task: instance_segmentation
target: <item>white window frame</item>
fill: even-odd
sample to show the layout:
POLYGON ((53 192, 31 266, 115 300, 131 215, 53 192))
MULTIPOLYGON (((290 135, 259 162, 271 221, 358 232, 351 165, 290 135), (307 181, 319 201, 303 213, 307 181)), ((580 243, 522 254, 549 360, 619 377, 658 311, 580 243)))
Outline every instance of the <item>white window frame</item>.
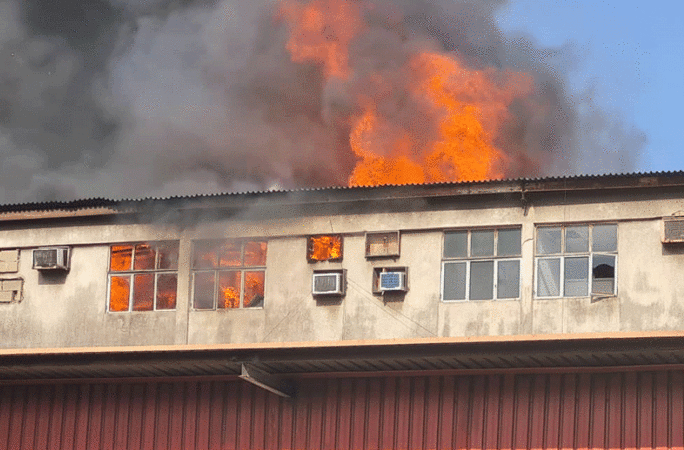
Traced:
MULTIPOLYGON (((179 268, 171 269, 144 269, 134 270, 136 251, 136 246, 140 244, 160 244, 178 242, 171 240, 169 241, 144 241, 109 244, 109 255, 107 285, 107 312, 112 314, 127 313, 147 313, 155 311, 176 311, 178 299, 178 286, 179 268), (134 291, 135 275, 144 275, 149 274, 154 276, 153 308, 150 310, 137 311, 133 309, 134 305, 134 291), (158 280, 160 275, 176 275, 176 308, 157 309, 158 280), (129 282, 129 290, 128 309, 125 311, 115 311, 110 309, 111 303, 111 281, 114 276, 123 278, 128 276, 129 282), (117 271, 113 271, 111 267, 111 255, 112 247, 119 245, 131 245, 131 267, 129 270, 117 271)), ((155 268, 157 263, 158 254, 155 253, 155 268)), ((180 245, 178 249, 180 252, 180 245)))
MULTIPOLYGON (((522 254, 517 256, 513 255, 498 256, 494 255, 482 256, 472 256, 448 258, 444 258, 444 242, 446 234, 452 232, 467 232, 466 246, 468 255, 471 253, 471 246, 472 232, 485 231, 494 231, 494 253, 496 253, 498 248, 498 232, 505 230, 521 230, 521 227, 493 227, 495 228, 455 229, 445 230, 442 236, 442 258, 440 288, 440 300, 445 303, 460 302, 503 301, 518 301, 521 297, 521 288, 522 254), (471 262, 488 262, 493 261, 493 281, 492 298, 488 299, 478 299, 474 300, 470 299, 470 284, 471 262), (448 264, 457 264, 460 263, 466 263, 465 286, 465 298, 444 300, 445 276, 445 266, 448 264), (517 297, 498 298, 498 263, 507 261, 518 261, 518 293, 517 297)), ((521 233, 521 254, 522 252, 522 231, 521 233)))
POLYGON ((264 280, 264 290, 266 285, 266 265, 252 266, 244 266, 245 244, 249 242, 265 242, 268 248, 268 240, 259 238, 250 239, 236 238, 227 238, 225 239, 198 240, 193 242, 192 254, 194 257, 195 245, 199 242, 213 242, 220 243, 230 241, 240 244, 241 257, 243 264, 239 266, 230 266, 210 268, 203 267, 199 268, 191 267, 191 273, 190 306, 193 311, 217 311, 240 310, 253 310, 264 309, 266 300, 264 291, 264 298, 261 305, 244 307, 245 282, 246 282, 245 272, 262 272, 264 280), (218 308, 219 288, 219 275, 225 272, 240 272, 240 297, 239 306, 235 308, 218 308), (214 273, 213 304, 212 308, 195 308, 195 276, 202 273, 214 273))
POLYGON ((535 253, 534 276, 534 298, 541 299, 578 298, 603 297, 613 297, 618 295, 618 251, 617 249, 619 240, 617 223, 584 223, 576 224, 549 225, 543 225, 535 227, 535 253), (588 258, 587 277, 587 294, 578 296, 565 296, 565 260, 574 258, 588 258), (610 256, 615 257, 613 293, 593 293, 593 288, 594 280, 592 274, 594 256, 610 256), (560 259, 559 270, 559 296, 539 296, 539 260, 554 260, 560 259), (592 250, 593 238, 593 228, 597 225, 616 225, 616 250, 612 252, 592 250), (541 255, 537 253, 538 249, 538 244, 537 231, 542 228, 561 228, 561 249, 560 253, 548 254, 541 255), (570 253, 565 251, 566 243, 566 228, 577 227, 581 227, 585 226, 589 228, 588 243, 588 250, 585 252, 576 252, 570 253))

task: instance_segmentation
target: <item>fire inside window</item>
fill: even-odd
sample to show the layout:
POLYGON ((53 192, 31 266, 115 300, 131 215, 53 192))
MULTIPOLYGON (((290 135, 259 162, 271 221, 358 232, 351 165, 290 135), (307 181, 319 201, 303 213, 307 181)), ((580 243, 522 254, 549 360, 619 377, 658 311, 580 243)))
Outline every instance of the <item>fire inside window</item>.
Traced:
POLYGON ((263 307, 266 263, 267 242, 258 240, 213 240, 194 242, 192 264, 193 308, 199 310, 263 307))
POLYGON ((178 257, 178 242, 143 242, 134 244, 116 244, 110 246, 109 291, 109 312, 167 310, 171 310, 176 308, 178 257))
POLYGON ((309 236, 307 243, 307 259, 309 262, 328 261, 336 262, 342 260, 342 235, 320 235, 318 236, 309 236))

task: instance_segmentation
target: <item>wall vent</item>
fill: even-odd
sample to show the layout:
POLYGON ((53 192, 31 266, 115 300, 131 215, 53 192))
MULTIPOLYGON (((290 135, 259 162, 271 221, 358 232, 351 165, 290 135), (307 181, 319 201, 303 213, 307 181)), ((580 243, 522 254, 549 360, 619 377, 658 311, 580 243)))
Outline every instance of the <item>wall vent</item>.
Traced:
POLYGON ((663 218, 663 226, 662 243, 684 243, 684 218, 663 218))
POLYGON ((69 270, 70 266, 70 247, 48 247, 46 248, 41 248, 33 250, 33 268, 39 270, 69 270))
POLYGON ((345 292, 345 279, 343 270, 339 270, 335 271, 316 272, 313 274, 312 285, 312 294, 316 296, 323 295, 331 295, 342 296, 345 292))
POLYGON ((366 233, 366 258, 398 257, 400 253, 400 236, 399 231, 392 231, 390 232, 370 232, 366 233))

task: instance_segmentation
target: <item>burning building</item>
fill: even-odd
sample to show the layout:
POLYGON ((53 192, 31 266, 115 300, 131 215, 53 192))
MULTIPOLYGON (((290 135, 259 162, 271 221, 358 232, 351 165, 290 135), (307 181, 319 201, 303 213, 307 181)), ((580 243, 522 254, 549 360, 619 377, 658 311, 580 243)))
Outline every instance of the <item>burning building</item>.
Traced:
POLYGON ((640 132, 613 126, 593 104, 571 99, 565 78, 570 57, 561 49, 543 49, 524 36, 504 36, 496 23, 497 0, 281 0, 277 2, 84 0, 78 3, 10 0, 0 6, 0 143, 5 153, 0 174, 0 448, 375 449, 683 448, 684 375, 682 293, 684 173, 552 177, 564 173, 632 170, 644 140, 640 132))
POLYGON ((0 419, 3 448, 313 448, 683 448, 682 413, 684 406, 682 285, 684 172, 659 173, 271 191, 130 201, 90 200, 0 206, 0 419))

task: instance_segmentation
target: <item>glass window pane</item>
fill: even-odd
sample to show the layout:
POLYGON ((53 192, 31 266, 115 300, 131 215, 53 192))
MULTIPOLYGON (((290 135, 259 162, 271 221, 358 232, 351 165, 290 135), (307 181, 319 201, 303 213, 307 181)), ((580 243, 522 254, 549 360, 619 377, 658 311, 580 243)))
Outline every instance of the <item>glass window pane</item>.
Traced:
POLYGON ((157 245, 157 251, 159 256, 158 269, 170 269, 174 270, 178 268, 178 264, 179 246, 178 242, 169 242, 167 243, 161 243, 157 245))
POLYGON ((193 307, 196 309, 214 309, 214 272, 200 272, 194 274, 193 299, 193 307))
POLYGON ((494 252, 494 230, 488 231, 475 231, 471 232, 471 256, 493 256, 494 252))
POLYGON ((493 261, 472 261, 470 269, 470 300, 478 300, 493 299, 493 261))
POLYGON ((520 260, 514 261, 499 261, 497 269, 497 298, 501 299, 514 298, 519 298, 520 260))
POLYGON ((580 257, 576 258, 565 258, 564 277, 564 296, 567 297, 588 296, 588 270, 589 262, 588 257, 580 257))
POLYGON ((133 311, 149 311, 153 310, 154 290, 154 274, 151 273, 147 274, 136 274, 134 277, 133 304, 133 311))
POLYGON ((240 242, 232 241, 224 241, 220 243, 219 254, 219 266, 221 267, 242 266, 242 245, 240 242))
POLYGON ((174 274, 159 274, 157 277, 157 286, 156 309, 160 310, 175 309, 176 305, 177 283, 177 274, 173 273, 174 274))
POLYGON ((111 271, 126 271, 131 269, 132 255, 132 245, 111 245, 110 265, 111 271))
POLYGON ((444 234, 444 252, 443 254, 444 258, 460 258, 467 257, 467 231, 458 231, 456 232, 448 232, 444 234))
POLYGON ((589 230, 587 226, 576 226, 574 227, 567 227, 565 230, 566 235, 565 246, 565 252, 570 253, 589 252, 589 230))
POLYGON ((153 246, 147 243, 141 243, 135 245, 135 253, 134 270, 153 270, 155 267, 155 250, 153 246))
POLYGON ((592 235, 592 251, 617 251, 617 225, 613 224, 607 225, 597 225, 593 226, 592 235))
POLYGON ((207 241, 203 242, 195 242, 193 246, 193 268, 213 268, 218 266, 218 255, 216 250, 217 242, 207 241))
POLYGON ((497 250, 497 256, 516 256, 521 254, 521 229, 504 229, 498 231, 497 250))
POLYGON ((444 277, 443 300, 465 300, 466 288, 466 262, 459 262, 457 263, 443 263, 444 277))
POLYGON ((266 266, 266 259, 267 243, 263 241, 249 241, 245 243, 244 250, 245 253, 244 258, 244 266, 266 266))
POLYGON ((560 258, 553 258, 549 259, 537 259, 537 297, 555 297, 560 296, 560 258))
POLYGON ((537 254, 543 255, 546 254, 555 254, 561 252, 561 228, 542 227, 537 229, 537 254))
POLYGON ((264 302, 264 287, 265 271, 245 271, 245 289, 243 303, 245 308, 252 307, 262 307, 264 302))
POLYGON ((615 267, 616 257, 613 255, 593 255, 592 266, 592 294, 614 294, 615 290, 615 267))
POLYGON ((219 289, 218 308, 240 308, 240 295, 241 273, 240 271, 227 271, 219 273, 219 289))
POLYGON ((130 276, 110 276, 110 296, 109 311, 117 312, 118 311, 127 311, 129 307, 130 289, 130 276))

